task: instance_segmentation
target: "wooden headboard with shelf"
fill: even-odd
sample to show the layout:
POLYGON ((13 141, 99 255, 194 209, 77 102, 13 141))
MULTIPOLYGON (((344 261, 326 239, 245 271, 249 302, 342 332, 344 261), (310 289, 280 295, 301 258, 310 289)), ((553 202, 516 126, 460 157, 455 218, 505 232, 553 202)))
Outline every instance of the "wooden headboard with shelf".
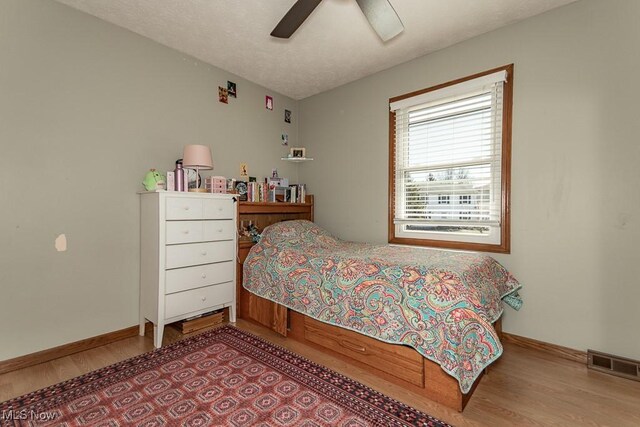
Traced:
MULTIPOLYGON (((269 225, 286 220, 305 219, 310 221, 314 221, 314 199, 313 195, 307 195, 305 203, 261 202, 238 202, 238 230, 251 224, 255 225, 260 232, 269 225)), ((254 245, 250 237, 244 236, 241 234, 238 239, 240 248, 249 248, 254 245)))
MULTIPOLYGON (((284 307, 258 297, 245 290, 242 286, 242 275, 243 263, 254 243, 250 237, 240 235, 238 239, 238 248, 236 298, 238 317, 256 322, 275 330, 283 335, 286 335, 286 322, 280 321, 288 315, 284 307), (274 325, 285 325, 279 328, 274 325)), ((250 221, 261 232, 269 225, 283 221, 299 219, 314 220, 314 195, 306 195, 305 203, 263 202, 238 202, 238 231, 243 226, 247 227, 250 221)))

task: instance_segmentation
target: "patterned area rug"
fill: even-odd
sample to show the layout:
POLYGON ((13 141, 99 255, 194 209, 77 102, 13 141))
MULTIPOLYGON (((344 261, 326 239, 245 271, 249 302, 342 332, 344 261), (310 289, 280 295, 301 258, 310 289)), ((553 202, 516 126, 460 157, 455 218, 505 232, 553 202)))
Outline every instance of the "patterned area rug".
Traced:
POLYGON ((74 426, 359 426, 449 426, 441 421, 379 393, 355 381, 234 327, 224 326, 116 364, 0 404, 0 424, 4 426, 31 425, 74 426))

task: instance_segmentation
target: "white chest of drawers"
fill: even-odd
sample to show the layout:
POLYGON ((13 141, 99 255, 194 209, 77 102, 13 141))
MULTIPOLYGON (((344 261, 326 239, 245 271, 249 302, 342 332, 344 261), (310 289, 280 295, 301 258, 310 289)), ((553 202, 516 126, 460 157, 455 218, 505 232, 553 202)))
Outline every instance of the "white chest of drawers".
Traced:
POLYGON ((236 310, 235 284, 236 280, 236 251, 237 243, 236 224, 237 208, 232 194, 219 194, 167 192, 141 193, 141 262, 140 287, 140 334, 144 336, 144 325, 147 320, 154 324, 154 344, 156 348, 161 347, 164 325, 220 308, 229 307, 230 322, 235 322, 236 310))

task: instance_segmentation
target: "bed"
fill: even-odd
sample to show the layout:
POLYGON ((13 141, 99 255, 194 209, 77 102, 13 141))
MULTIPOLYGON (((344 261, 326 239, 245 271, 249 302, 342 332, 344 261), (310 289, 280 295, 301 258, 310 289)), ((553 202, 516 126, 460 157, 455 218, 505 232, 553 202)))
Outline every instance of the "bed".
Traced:
POLYGON ((456 409, 462 410, 485 368, 501 355, 502 349, 494 324, 503 313, 503 300, 518 309, 521 302, 517 294, 520 285, 509 272, 491 257, 475 253, 345 242, 333 236, 310 221, 296 220, 277 223, 264 229, 260 242, 252 247, 243 265, 243 287, 253 295, 275 304, 275 311, 288 318, 287 327, 290 336, 334 352, 376 369, 387 379, 398 379, 409 388, 456 409))

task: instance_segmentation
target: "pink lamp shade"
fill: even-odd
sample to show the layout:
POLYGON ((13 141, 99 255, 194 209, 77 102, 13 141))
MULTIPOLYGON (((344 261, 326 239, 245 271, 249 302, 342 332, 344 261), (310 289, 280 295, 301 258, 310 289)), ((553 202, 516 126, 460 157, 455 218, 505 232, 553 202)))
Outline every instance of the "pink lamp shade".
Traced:
POLYGON ((213 169, 212 155, 209 147, 202 145, 185 145, 183 152, 183 166, 207 170, 213 169))

